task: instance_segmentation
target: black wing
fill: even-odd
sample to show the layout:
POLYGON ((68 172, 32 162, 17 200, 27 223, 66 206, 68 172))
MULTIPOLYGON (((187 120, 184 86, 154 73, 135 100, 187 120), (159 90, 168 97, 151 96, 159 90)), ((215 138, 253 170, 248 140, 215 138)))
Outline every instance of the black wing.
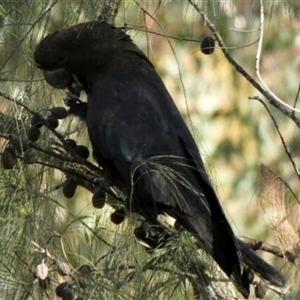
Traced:
POLYGON ((197 147, 191 134, 161 80, 152 67, 137 66, 134 70, 127 70, 116 75, 98 82, 88 91, 89 97, 88 101, 87 124, 95 156, 99 163, 111 170, 120 185, 143 207, 150 203, 174 217, 191 232, 197 236, 203 248, 208 251, 228 276, 232 276, 236 281, 240 281, 241 272, 239 252, 234 235, 226 219, 217 197, 211 185, 207 175, 197 147))

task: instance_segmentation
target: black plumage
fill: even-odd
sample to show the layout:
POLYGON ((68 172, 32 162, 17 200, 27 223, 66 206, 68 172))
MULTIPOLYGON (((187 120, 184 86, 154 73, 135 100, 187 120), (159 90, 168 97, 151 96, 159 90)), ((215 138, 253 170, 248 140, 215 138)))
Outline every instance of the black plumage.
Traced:
POLYGON ((73 111, 86 121, 95 159, 104 168, 107 180, 121 189, 129 198, 133 207, 143 215, 165 213, 173 217, 197 238, 202 248, 208 252, 223 270, 235 283, 245 297, 249 295, 249 285, 248 278, 241 267, 243 260, 270 282, 280 286, 284 285, 285 278, 273 268, 258 257, 254 252, 236 238, 228 222, 207 174, 197 146, 191 134, 157 72, 149 60, 138 48, 124 31, 102 22, 91 22, 73 26, 53 33, 44 38, 35 49, 34 58, 38 67, 54 74, 53 70, 62 69, 78 79, 88 96, 88 102, 81 113, 77 106, 73 111))

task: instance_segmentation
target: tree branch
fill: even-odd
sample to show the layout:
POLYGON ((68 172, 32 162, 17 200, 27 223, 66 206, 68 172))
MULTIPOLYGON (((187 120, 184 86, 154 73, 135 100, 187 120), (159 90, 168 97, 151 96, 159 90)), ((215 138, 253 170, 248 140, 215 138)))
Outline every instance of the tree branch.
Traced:
POLYGON ((210 30, 215 37, 224 55, 227 60, 236 70, 238 72, 254 87, 265 97, 271 105, 275 107, 285 115, 288 117, 300 128, 300 119, 296 117, 293 110, 289 110, 279 102, 266 90, 250 75, 235 61, 229 53, 222 38, 216 29, 214 25, 201 8, 192 0, 188 0, 189 2, 202 17, 210 30))

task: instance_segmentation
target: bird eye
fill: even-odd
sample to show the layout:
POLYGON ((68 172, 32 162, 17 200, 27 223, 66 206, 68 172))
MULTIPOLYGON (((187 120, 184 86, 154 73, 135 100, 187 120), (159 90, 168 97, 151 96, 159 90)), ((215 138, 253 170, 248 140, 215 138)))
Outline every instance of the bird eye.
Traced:
POLYGON ((64 55, 60 54, 57 56, 58 61, 63 62, 65 59, 64 55))

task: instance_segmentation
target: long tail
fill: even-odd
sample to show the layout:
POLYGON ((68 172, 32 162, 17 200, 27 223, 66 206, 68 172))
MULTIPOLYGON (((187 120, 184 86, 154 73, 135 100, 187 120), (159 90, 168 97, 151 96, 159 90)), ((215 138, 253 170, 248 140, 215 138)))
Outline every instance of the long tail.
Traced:
POLYGON ((231 235, 231 231, 228 227, 225 219, 224 222, 217 225, 212 232, 212 241, 211 248, 207 245, 203 245, 203 240, 201 241, 203 237, 199 234, 200 230, 197 228, 198 222, 193 222, 196 218, 192 218, 192 222, 187 222, 188 218, 187 217, 183 223, 188 230, 200 238, 199 241, 199 246, 209 252, 213 258, 221 268, 233 282, 237 288, 245 298, 248 298, 250 293, 249 288, 250 283, 249 281, 247 272, 243 272, 241 267, 239 269, 239 261, 247 266, 262 278, 271 284, 282 288, 286 282, 286 278, 277 270, 257 255, 255 251, 253 250, 242 241, 231 235))
POLYGON ((286 278, 277 270, 257 255, 255 251, 254 251, 242 241, 238 239, 237 238, 237 242, 242 254, 243 262, 251 269, 256 273, 260 275, 260 276, 271 284, 279 287, 283 287, 284 286, 286 282, 286 278))
POLYGON ((203 249, 212 256, 215 261, 223 271, 232 281, 236 287, 245 298, 248 298, 250 293, 249 280, 247 274, 242 272, 242 267, 243 259, 242 254, 239 248, 239 245, 226 219, 216 225, 212 224, 211 220, 204 220, 199 217, 183 215, 184 217, 175 210, 169 208, 168 213, 174 217, 183 226, 197 238, 199 248, 203 249))

